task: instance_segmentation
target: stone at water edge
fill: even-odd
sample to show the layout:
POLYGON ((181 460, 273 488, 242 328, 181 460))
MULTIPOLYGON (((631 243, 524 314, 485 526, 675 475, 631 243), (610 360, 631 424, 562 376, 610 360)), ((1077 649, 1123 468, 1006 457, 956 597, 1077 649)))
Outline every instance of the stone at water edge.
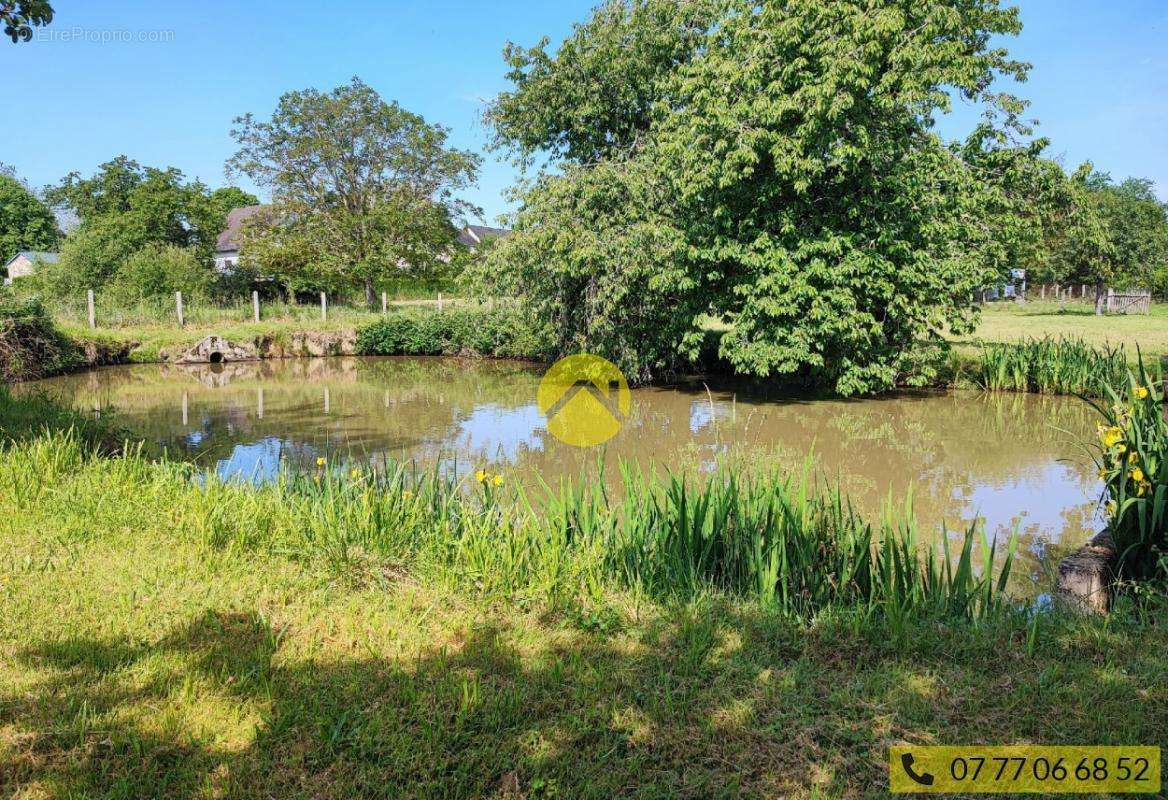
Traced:
POLYGON ((1099 614, 1109 614, 1111 602, 1111 587, 1114 579, 1117 554, 1113 539, 1107 531, 1103 531, 1078 550, 1060 562, 1058 570, 1058 597, 1061 603, 1073 610, 1099 614))

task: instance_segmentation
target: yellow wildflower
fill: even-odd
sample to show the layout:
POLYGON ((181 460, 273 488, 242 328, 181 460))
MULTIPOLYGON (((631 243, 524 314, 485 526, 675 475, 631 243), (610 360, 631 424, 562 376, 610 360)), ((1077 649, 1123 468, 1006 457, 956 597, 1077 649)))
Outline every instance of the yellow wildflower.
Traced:
POLYGON ((1117 508, 1115 501, 1108 501, 1105 505, 1105 510, 1108 516, 1114 516, 1116 512, 1117 508))
POLYGON ((492 482, 494 486, 501 486, 504 481, 503 476, 499 474, 493 476, 492 482))
POLYGON ((478 482, 483 483, 487 478, 487 471, 480 469, 475 472, 475 477, 478 482))
POLYGON ((1123 432, 1119 427, 1113 426, 1105 429, 1101 429, 1100 434, 1101 441, 1105 447, 1110 448, 1119 443, 1123 438, 1123 432))
POLYGON ((401 495, 403 499, 410 499, 414 494, 409 490, 404 490, 401 495))
POLYGON ((1140 483, 1144 481, 1145 477, 1144 472, 1138 466, 1131 471, 1130 475, 1133 481, 1140 483))
POLYGON ((326 457, 318 457, 316 460, 316 467, 324 467, 327 463, 326 457))
POLYGON ((1138 459, 1138 454, 1133 450, 1128 457, 1128 464, 1135 464, 1138 459))
POLYGON ((1102 480, 1106 480, 1108 476, 1108 471, 1104 468, 1100 468, 1098 472, 1098 477, 1102 480))
POLYGON ((1143 386, 1138 386, 1132 391, 1137 399, 1142 400, 1147 398, 1149 394, 1149 390, 1143 386))
POLYGON ((1127 446, 1124 444, 1120 444, 1115 447, 1117 454, 1122 454, 1127 451, 1127 446))
POLYGON ((360 469, 355 468, 351 470, 350 475, 351 478, 354 479, 360 478, 362 473, 360 469))
POLYGON ((1146 482, 1142 482, 1137 485, 1136 490, 1136 496, 1141 497, 1148 493, 1150 489, 1150 483, 1146 482))

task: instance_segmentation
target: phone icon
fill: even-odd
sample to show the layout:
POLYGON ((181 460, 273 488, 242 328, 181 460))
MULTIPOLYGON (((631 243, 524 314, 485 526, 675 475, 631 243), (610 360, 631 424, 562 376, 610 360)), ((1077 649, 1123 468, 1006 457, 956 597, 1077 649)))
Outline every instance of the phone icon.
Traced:
POLYGON ((920 785, 929 786, 933 785, 935 779, 934 775, 927 772, 920 774, 915 771, 912 766, 915 760, 911 753, 905 753, 901 755, 901 761, 905 772, 911 780, 920 785))

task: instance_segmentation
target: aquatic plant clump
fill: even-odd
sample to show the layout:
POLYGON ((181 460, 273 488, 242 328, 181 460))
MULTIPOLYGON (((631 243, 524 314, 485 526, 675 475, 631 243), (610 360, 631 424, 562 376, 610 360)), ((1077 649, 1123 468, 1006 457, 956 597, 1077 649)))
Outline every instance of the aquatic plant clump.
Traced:
MULTIPOLYGON (((980 386, 989 391, 1009 391, 1054 394, 1075 394, 1098 398, 1106 397, 1109 391, 1121 391, 1128 385, 1129 359, 1122 345, 1094 347, 1079 339, 1049 338, 1027 339, 1019 343, 998 343, 984 346, 975 379, 980 386)), ((1157 369, 1154 365, 1151 369, 1154 378, 1157 369)))
POLYGON ((1105 508, 1109 522, 1109 529, 1118 549, 1121 577, 1133 580, 1153 580, 1168 586, 1168 424, 1165 420, 1164 399, 1156 382, 1142 364, 1138 369, 1127 373, 1127 385, 1123 391, 1107 390, 1108 403, 1096 406, 1103 418, 1092 450, 1106 488, 1105 508))

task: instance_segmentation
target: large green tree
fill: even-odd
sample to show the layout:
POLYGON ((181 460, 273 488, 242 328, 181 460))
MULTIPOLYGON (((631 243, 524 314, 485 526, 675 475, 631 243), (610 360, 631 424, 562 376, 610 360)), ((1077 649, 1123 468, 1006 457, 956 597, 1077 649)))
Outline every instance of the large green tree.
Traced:
POLYGON ((0 264, 4 263, 16 253, 23 250, 54 250, 60 237, 55 218, 50 209, 23 184, 10 175, 0 174, 0 264))
POLYGON ((46 288, 62 293, 103 286, 113 280, 122 264, 133 254, 149 246, 190 249, 196 259, 210 270, 210 257, 215 239, 222 228, 222 219, 211 200, 206 187, 199 181, 187 181, 179 169, 145 167, 123 155, 104 164, 89 178, 74 172, 46 192, 46 198, 54 205, 73 210, 81 223, 63 244, 61 262, 47 276, 46 288))
POLYGON ((260 121, 249 114, 237 119, 232 133, 240 148, 227 164, 229 174, 242 174, 271 191, 277 220, 298 226, 301 241, 310 242, 316 268, 345 276, 363 287, 367 303, 374 304, 376 281, 401 271, 427 272, 448 260, 458 234, 451 220, 472 209, 457 195, 476 180, 480 157, 447 145, 448 130, 381 98, 371 87, 355 79, 326 93, 313 89, 285 93, 270 120, 260 121))
POLYGON ((1009 255, 993 236, 1020 226, 997 215, 1017 213, 1018 204, 993 184, 991 151, 1017 150, 1011 174, 1020 179, 1028 145, 981 142, 965 147, 944 143, 932 129, 955 95, 986 106, 992 130, 1022 138, 1021 100, 991 90, 999 75, 1023 79, 1028 68, 991 40, 1020 30, 1017 11, 994 0, 792 0, 760 4, 747 0, 609 0, 551 54, 546 44, 506 50, 514 89, 499 96, 487 113, 497 140, 522 163, 550 162, 524 189, 513 235, 492 252, 492 269, 565 328, 561 347, 609 353, 637 378, 649 377, 695 351, 701 330, 713 318, 727 326, 720 351, 743 373, 806 375, 845 393, 879 390, 905 379, 924 379, 913 351, 973 322, 972 291, 999 279, 1009 255))

